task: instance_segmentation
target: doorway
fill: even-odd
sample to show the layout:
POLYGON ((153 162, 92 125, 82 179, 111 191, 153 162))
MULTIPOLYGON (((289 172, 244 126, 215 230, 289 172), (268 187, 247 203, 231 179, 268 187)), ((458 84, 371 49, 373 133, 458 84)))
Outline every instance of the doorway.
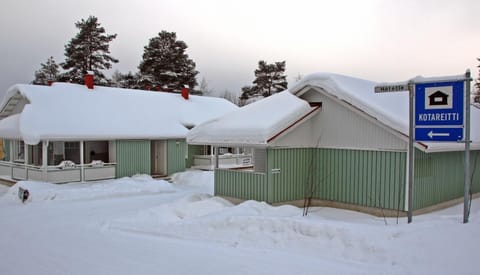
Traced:
POLYGON ((151 144, 151 172, 152 176, 163 176, 167 175, 167 168, 166 145, 166 141, 158 140, 156 141, 152 141, 151 144))

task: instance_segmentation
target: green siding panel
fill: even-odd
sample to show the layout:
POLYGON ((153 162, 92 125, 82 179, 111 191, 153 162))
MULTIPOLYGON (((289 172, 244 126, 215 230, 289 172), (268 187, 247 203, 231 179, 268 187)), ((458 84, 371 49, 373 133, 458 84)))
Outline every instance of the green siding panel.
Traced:
MULTIPOLYGON (((413 194, 414 198, 413 205, 414 210, 423 208, 454 199, 463 197, 464 193, 464 152, 457 152, 425 153, 416 149, 415 156, 415 176, 413 194)), ((471 151, 471 171, 473 175, 473 183, 472 190, 474 193, 480 191, 480 151, 471 151)))
POLYGON ((247 200, 267 201, 268 193, 267 175, 263 173, 230 170, 216 169, 214 173, 215 183, 214 194, 216 195, 232 197, 247 200))
POLYGON ((476 193, 480 192, 480 151, 472 151, 471 154, 471 168, 472 182, 471 191, 472 193, 476 193))
POLYGON ((314 185, 306 188, 314 191, 314 198, 325 200, 329 200, 364 206, 396 210, 398 209, 403 210, 405 199, 406 153, 402 152, 371 151, 338 149, 317 149, 315 159, 317 174, 313 183, 314 185))
POLYGON ((370 207, 404 210, 405 202, 406 152, 390 152, 338 149, 281 148, 283 149, 267 149, 267 174, 261 174, 243 171, 221 170, 215 171, 215 194, 246 199, 252 199, 266 201, 270 203, 298 200, 302 200, 310 196, 314 199, 329 200, 370 207))
MULTIPOLYGON (((242 171, 220 170, 215 171, 215 194, 246 199, 253 199, 273 203, 285 201, 300 200, 311 195, 315 199, 329 200, 362 206, 405 211, 407 152, 350 150, 346 149, 290 149, 267 149, 267 174, 261 174, 242 171)), ((464 185, 463 173, 464 152, 431 153, 427 154, 417 150, 415 163, 414 204, 414 210, 419 209, 443 202, 462 197, 464 185)), ((480 192, 480 151, 472 151, 471 155, 472 193, 480 192)))
POLYGON ((151 150, 150 152, 151 142, 148 140, 120 140, 116 142, 116 177, 118 178, 128 176, 132 176, 136 174, 151 174, 151 150))
POLYGON ((185 171, 186 165, 186 140, 167 140, 167 174, 170 175, 178 172, 185 171))
POLYGON ((270 194, 268 202, 273 203, 278 202, 304 199, 305 195, 305 186, 307 186, 307 182, 312 180, 316 173, 314 169, 312 149, 303 148, 305 149, 268 149, 267 154, 267 165, 269 178, 270 194))

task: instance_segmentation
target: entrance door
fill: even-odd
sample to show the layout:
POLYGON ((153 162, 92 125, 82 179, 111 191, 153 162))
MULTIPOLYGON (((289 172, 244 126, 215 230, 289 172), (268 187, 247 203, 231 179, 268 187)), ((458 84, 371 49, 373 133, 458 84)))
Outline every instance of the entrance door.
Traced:
POLYGON ((167 174, 166 163, 167 165, 166 156, 166 141, 152 141, 151 144, 151 174, 154 175, 165 175, 167 174))

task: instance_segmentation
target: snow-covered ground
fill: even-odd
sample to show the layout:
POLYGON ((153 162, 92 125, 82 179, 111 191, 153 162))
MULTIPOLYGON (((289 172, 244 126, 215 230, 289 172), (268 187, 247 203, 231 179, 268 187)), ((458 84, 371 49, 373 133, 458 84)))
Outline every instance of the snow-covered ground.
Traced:
POLYGON ((385 219, 354 212, 328 208, 312 208, 307 216, 302 216, 303 209, 290 206, 273 207, 261 202, 250 201, 237 205, 213 196, 213 176, 211 172, 188 171, 174 175, 172 183, 143 176, 93 183, 77 183, 58 185, 36 182, 20 182, 10 188, 0 186, 0 274, 480 274, 480 269, 476 263, 480 241, 480 200, 474 200, 469 224, 462 224, 462 205, 427 215, 415 216, 413 224, 407 224, 405 219, 385 219), (17 193, 19 185, 30 190, 30 198, 24 205, 18 198, 17 193))

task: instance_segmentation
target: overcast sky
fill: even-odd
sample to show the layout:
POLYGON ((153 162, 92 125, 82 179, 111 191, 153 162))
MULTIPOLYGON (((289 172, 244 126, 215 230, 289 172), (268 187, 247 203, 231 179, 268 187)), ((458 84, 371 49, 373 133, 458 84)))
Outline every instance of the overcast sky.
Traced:
POLYGON ((52 55, 59 64, 64 60, 64 46, 78 32, 73 23, 92 15, 96 16, 108 34, 118 34, 117 38, 111 43, 111 54, 121 61, 112 68, 125 73, 129 71, 135 72, 143 54, 143 47, 162 30, 177 32, 177 39, 187 42, 187 53, 196 63, 200 78, 205 77, 209 87, 219 92, 225 91, 238 92, 242 86, 252 83, 258 60, 270 62, 286 60, 289 83, 293 83, 295 77, 315 72, 334 72, 377 81, 403 81, 418 75, 433 76, 460 74, 470 67, 474 77, 479 77, 476 58, 480 56, 480 0, 333 0, 329 1, 315 0, 243 0, 239 1, 217 0, 137 0, 133 1, 117 0, 2 0, 0 4, 0 94, 15 83, 28 83, 33 80, 34 72, 52 55))

